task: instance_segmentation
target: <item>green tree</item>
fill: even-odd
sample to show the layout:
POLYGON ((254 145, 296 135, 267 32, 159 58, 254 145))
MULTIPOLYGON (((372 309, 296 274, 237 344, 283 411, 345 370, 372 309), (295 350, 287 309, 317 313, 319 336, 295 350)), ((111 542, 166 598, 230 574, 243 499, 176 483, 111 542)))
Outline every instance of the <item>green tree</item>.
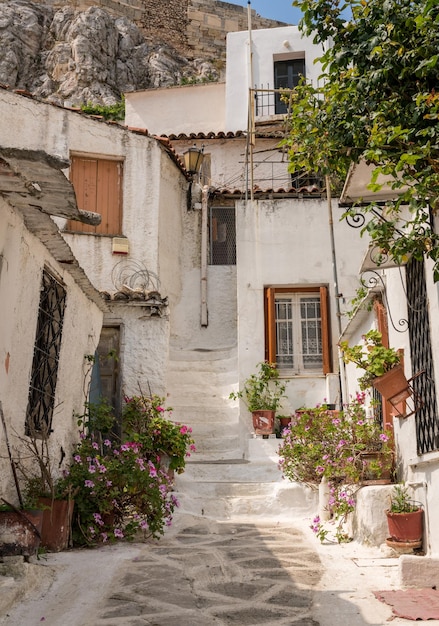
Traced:
POLYGON ((351 209, 364 211, 366 220, 364 229, 378 246, 400 261, 409 253, 419 260, 425 254, 434 261, 434 279, 439 281, 439 239, 431 224, 431 217, 439 208, 439 93, 437 93, 439 48, 439 4, 434 0, 296 0, 292 3, 302 10, 301 31, 314 38, 314 43, 322 45, 324 50, 320 59, 323 69, 319 88, 303 81, 297 90, 291 111, 289 144, 291 171, 304 168, 343 181, 351 163, 363 160, 375 165, 368 189, 379 191, 378 177, 381 173, 391 178, 393 187, 400 196, 378 208, 376 203, 351 209), (351 15, 349 21, 344 18, 348 9, 351 15))

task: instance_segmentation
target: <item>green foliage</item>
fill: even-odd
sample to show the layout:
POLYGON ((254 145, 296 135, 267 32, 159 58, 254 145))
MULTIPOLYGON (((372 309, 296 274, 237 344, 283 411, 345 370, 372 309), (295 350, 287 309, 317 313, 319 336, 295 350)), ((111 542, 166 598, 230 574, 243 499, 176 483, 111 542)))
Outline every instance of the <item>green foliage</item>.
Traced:
POLYGON ((207 83, 212 82, 216 82, 216 78, 212 74, 208 74, 208 75, 201 77, 192 76, 188 77, 189 76, 183 76, 180 80, 180 85, 206 84, 207 83))
POLYGON ((286 385, 279 381, 279 372, 273 363, 263 362, 258 364, 259 371, 257 374, 253 374, 245 381, 243 390, 231 393, 229 398, 234 400, 242 398, 246 404, 250 412, 261 410, 277 410, 281 407, 282 400, 285 396, 286 385))
POLYGON ((88 114, 102 116, 105 120, 123 121, 125 117, 125 100, 122 95, 121 101, 115 104, 111 105, 97 105, 92 103, 88 103, 85 105, 81 105, 81 111, 88 114))
POLYGON ((345 313, 350 320, 355 316, 359 309, 363 308, 368 310, 372 310, 373 304, 372 302, 368 302, 365 306, 365 300, 368 294, 368 289, 362 280, 360 285, 357 289, 354 297, 350 301, 351 309, 345 313))
POLYGON ((417 260, 425 255, 434 261, 434 280, 439 280, 439 240, 430 223, 429 209, 438 210, 439 168, 439 96, 438 92, 439 6, 431 0, 353 0, 296 0, 293 4, 301 9, 304 16, 299 26, 305 34, 314 36, 314 43, 323 44, 321 88, 303 82, 298 88, 291 108, 289 146, 292 171, 303 168, 323 174, 344 177, 351 162, 367 161, 375 166, 369 188, 377 192, 381 187, 377 179, 380 174, 390 177, 397 199, 387 202, 383 211, 374 204, 353 209, 364 211, 366 219, 364 230, 378 246, 398 261, 410 254, 417 260), (346 8, 351 8, 352 18, 347 22, 341 13, 346 8))
POLYGON ((343 359, 345 363, 353 362, 359 369, 364 369, 366 373, 359 379, 360 388, 364 390, 370 387, 374 378, 381 376, 400 363, 400 356, 398 352, 392 348, 385 347, 382 343, 382 335, 379 331, 372 329, 363 336, 364 343, 358 344, 353 346, 349 346, 347 341, 343 341, 339 344, 343 354, 343 359))
POLYGON ((410 513, 419 510, 420 504, 414 502, 409 493, 407 487, 403 484, 398 484, 394 486, 390 504, 389 511, 393 513, 410 513))

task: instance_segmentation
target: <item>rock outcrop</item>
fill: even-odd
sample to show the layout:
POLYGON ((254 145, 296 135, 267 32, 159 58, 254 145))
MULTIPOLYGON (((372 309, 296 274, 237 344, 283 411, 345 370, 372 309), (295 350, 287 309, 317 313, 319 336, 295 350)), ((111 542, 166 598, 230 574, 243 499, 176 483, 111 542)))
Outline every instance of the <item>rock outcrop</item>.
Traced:
POLYGON ((121 100, 121 94, 129 91, 209 80, 219 80, 218 72, 214 65, 205 59, 188 60, 171 47, 146 38, 142 31, 126 17, 115 16, 99 6, 80 11, 69 5, 58 9, 51 6, 22 0, 0 1, 0 82, 12 88, 25 90, 36 96, 61 105, 79 105, 89 103, 109 106, 121 100))

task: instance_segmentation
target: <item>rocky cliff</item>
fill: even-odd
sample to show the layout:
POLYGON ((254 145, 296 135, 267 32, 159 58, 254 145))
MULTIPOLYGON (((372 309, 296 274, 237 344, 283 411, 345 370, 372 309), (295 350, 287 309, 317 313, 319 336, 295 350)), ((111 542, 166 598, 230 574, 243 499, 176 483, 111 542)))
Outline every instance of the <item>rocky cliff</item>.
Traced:
MULTIPOLYGON (((185 83, 220 79, 225 66, 226 32, 246 29, 248 24, 248 8, 219 0, 36 0, 0 0, 0 82, 13 88, 26 90, 37 96, 59 104, 78 105, 88 103, 100 105, 111 105, 119 101, 123 92, 185 83)), ((252 29, 267 28, 286 25, 260 16, 252 10, 252 29)))
POLYGON ((215 64, 203 58, 187 59, 170 46, 146 36, 134 22, 96 6, 78 10, 71 6, 56 7, 24 0, 0 1, 0 82, 13 88, 26 90, 34 95, 58 104, 78 105, 88 103, 110 105, 119 101, 123 92, 178 84, 193 81, 218 80, 219 72, 215 64))

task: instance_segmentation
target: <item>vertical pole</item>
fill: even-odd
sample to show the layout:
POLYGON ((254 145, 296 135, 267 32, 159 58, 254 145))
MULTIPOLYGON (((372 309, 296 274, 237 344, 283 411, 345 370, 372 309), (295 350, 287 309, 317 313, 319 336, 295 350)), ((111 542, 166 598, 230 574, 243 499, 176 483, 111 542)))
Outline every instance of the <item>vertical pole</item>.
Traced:
MULTIPOLYGON (((342 332, 341 316, 339 291, 335 244, 332 207, 332 198, 329 175, 326 175, 325 179, 328 210, 328 217, 330 237, 333 274, 335 297, 336 311, 336 315, 338 326, 338 335, 341 336, 342 332)), ((341 393, 340 404, 343 405, 343 403, 347 398, 347 388, 345 366, 342 356, 341 350, 338 348, 341 393)))
POLYGON ((254 180, 253 149, 255 141, 255 121, 254 102, 253 79, 253 57, 252 34, 251 9, 251 2, 248 0, 248 54, 249 76, 248 126, 250 157, 250 194, 252 202, 254 198, 254 180))
POLYGON ((208 242, 207 236, 208 220, 208 202, 209 188, 206 184, 202 189, 201 229, 201 327, 208 327, 207 291, 207 264, 208 242))

